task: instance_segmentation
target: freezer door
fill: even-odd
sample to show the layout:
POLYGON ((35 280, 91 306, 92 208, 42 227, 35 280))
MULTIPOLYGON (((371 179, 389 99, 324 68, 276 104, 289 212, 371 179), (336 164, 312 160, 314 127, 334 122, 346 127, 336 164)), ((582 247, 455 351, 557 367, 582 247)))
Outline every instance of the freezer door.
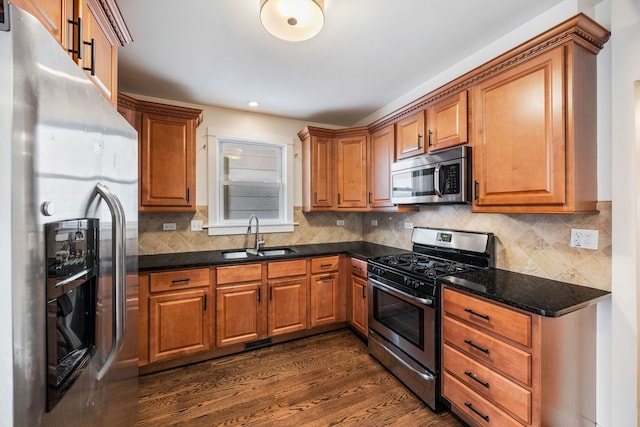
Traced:
MULTIPOLYGON (((10 127, 11 143, 11 234, 11 269, 13 360, 13 401, 0 401, 0 405, 13 407, 13 424, 35 426, 106 426, 135 424, 137 395, 137 281, 137 133, 106 100, 39 22, 10 4, 11 32, 5 32, 0 46, 9 45, 7 60, 0 61, 0 67, 9 64, 11 70, 3 81, 12 106, 10 127), (96 339, 97 349, 87 368, 52 411, 46 412, 46 306, 44 225, 49 222, 86 217, 99 218, 101 228, 96 339), (122 345, 108 370, 104 368, 113 347, 113 312, 115 300, 113 293, 113 218, 105 200, 96 189, 98 182, 106 185, 120 199, 125 223, 123 237, 126 290, 126 304, 116 306, 126 315, 122 345)), ((5 126, 5 120, 0 118, 0 125, 5 126)))

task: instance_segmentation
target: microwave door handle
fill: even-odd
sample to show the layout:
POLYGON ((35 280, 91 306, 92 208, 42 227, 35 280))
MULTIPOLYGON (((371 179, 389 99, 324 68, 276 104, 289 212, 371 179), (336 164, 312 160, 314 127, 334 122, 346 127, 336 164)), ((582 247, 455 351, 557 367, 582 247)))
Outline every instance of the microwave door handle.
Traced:
POLYGON ((441 164, 438 164, 435 169, 434 174, 434 190, 436 194, 440 197, 444 196, 443 195, 440 188, 440 172, 441 164))
POLYGON ((113 262, 112 277, 112 296, 113 300, 112 307, 112 342, 110 351, 104 364, 97 373, 97 379, 100 381, 105 377, 123 346, 126 329, 126 255, 125 251, 126 233, 126 225, 124 210, 117 196, 105 185, 98 183, 96 186, 96 191, 105 201, 111 213, 112 219, 112 258, 113 262))

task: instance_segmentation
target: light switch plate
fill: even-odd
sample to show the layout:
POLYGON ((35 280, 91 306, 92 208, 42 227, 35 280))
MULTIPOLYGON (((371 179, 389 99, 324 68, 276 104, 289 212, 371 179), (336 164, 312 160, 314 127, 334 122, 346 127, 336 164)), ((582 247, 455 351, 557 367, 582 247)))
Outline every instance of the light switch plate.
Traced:
POLYGON ((371 226, 378 226, 378 221, 374 219, 375 220, 371 220, 371 226))
POLYGON ((337 220, 336 223, 337 226, 344 226, 344 220, 337 220))
POLYGON ((598 230, 584 229, 576 229, 572 228, 571 233, 570 246, 573 247, 586 249, 597 250, 598 248, 598 230))
POLYGON ((203 221, 201 220, 192 220, 191 223, 191 231, 203 231, 203 221))
POLYGON ((176 223, 163 223, 163 231, 175 231, 176 229, 176 223))
POLYGON ((405 222, 404 225, 404 229, 413 229, 413 223, 409 222, 405 222))

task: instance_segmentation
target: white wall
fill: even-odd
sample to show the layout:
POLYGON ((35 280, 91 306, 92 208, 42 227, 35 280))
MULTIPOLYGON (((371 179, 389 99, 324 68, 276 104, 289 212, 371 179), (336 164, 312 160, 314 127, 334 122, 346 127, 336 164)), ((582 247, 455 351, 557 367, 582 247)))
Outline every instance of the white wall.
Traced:
POLYGON ((612 290, 611 313, 612 368, 611 385, 611 426, 630 426, 638 424, 637 391, 637 338, 638 334, 637 305, 637 294, 638 278, 637 255, 638 213, 637 209, 638 193, 636 182, 639 172, 636 163, 638 148, 635 142, 634 115, 634 80, 640 80, 640 3, 636 0, 610 0, 612 29, 611 48, 611 109, 612 183, 612 290))

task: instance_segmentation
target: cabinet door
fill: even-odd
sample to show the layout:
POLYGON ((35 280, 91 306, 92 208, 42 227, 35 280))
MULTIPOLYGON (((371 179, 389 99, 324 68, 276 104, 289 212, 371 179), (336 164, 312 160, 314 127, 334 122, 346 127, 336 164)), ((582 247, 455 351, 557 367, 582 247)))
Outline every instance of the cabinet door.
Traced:
POLYGON ((370 139, 369 160, 369 194, 368 198, 369 206, 373 208, 394 206, 391 202, 391 165, 394 160, 394 129, 393 124, 379 130, 372 134, 370 139))
POLYGON ((156 295, 149 298, 149 361, 154 362, 211 349, 208 291, 202 289, 156 295))
POLYGON ((367 296, 367 280, 353 274, 351 277, 351 315, 350 322, 353 327, 365 336, 368 336, 368 321, 367 296))
POLYGON ((140 211, 174 211, 191 212, 195 211, 195 158, 194 154, 195 136, 195 127, 192 120, 179 117, 175 117, 158 114, 144 113, 142 117, 142 126, 140 188, 140 211))
POLYGON ((259 282, 216 289, 216 345, 219 347, 253 341, 262 337, 260 333, 262 294, 261 284, 259 282))
POLYGON ((427 112, 428 116, 427 125, 428 129, 427 133, 428 149, 429 152, 463 144, 468 141, 468 125, 467 106, 467 90, 440 101, 430 106, 427 112))
POLYGON ((562 205, 565 201, 565 133, 564 70, 565 66, 564 47, 559 47, 511 68, 480 83, 474 89, 474 174, 476 182, 474 211, 482 211, 483 205, 562 205))
POLYGON ((340 138, 337 141, 337 148, 338 178, 337 187, 338 207, 356 208, 366 208, 367 204, 367 175, 366 136, 360 136, 340 138))
POLYGON ((310 309, 311 313, 311 327, 338 322, 340 317, 339 310, 339 301, 338 297, 339 287, 338 274, 336 273, 321 275, 314 275, 311 279, 311 305, 310 309))
POLYGON ((62 46, 66 46, 66 33, 70 31, 67 27, 67 13, 66 8, 69 3, 71 9, 68 18, 73 20, 73 10, 71 0, 13 0, 10 2, 28 12, 38 19, 43 25, 62 46))
POLYGON ((113 104, 117 105, 117 53, 118 41, 106 15, 97 0, 80 0, 79 5, 80 9, 79 16, 81 16, 83 29, 82 34, 82 57, 79 63, 107 99, 113 104))
POLYGON ((399 159, 410 157, 425 153, 427 148, 425 140, 425 112, 423 111, 407 117, 399 121, 395 124, 396 138, 395 136, 396 146, 396 157, 399 159))
POLYGON ((335 191, 333 177, 334 172, 333 165, 333 149, 334 141, 332 138, 311 136, 311 193, 312 198, 311 202, 312 208, 329 208, 333 207, 333 195, 335 191))
POLYGON ((268 334, 271 336, 307 329, 307 277, 299 277, 301 278, 269 282, 268 286, 269 290, 268 317, 268 334))

